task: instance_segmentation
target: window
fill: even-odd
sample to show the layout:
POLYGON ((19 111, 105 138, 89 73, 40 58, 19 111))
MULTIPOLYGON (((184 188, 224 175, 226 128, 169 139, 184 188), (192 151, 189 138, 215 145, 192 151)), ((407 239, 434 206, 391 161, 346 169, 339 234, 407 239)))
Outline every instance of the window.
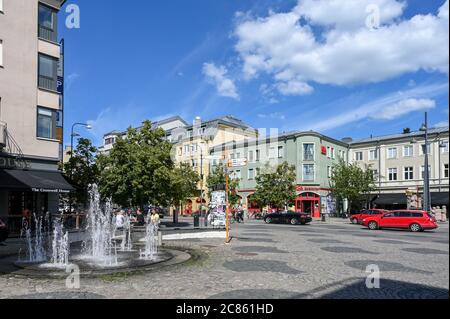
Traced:
POLYGON ((237 179, 241 179, 241 171, 239 170, 237 170, 233 172, 232 171, 231 178, 235 180, 237 179))
POLYGON ((56 23, 57 16, 57 12, 53 9, 44 5, 40 4, 39 6, 38 15, 39 33, 39 37, 43 39, 55 42, 57 41, 57 21, 56 23))
POLYGON ((363 159, 363 152, 355 152, 355 160, 358 161, 362 161, 363 159))
POLYGON ((397 168, 389 168, 388 171, 388 175, 389 181, 397 181, 398 179, 398 172, 397 168))
POLYGON ((412 167, 405 167, 404 170, 404 179, 407 180, 413 180, 414 178, 414 172, 413 174, 414 168, 412 167))
POLYGON ((254 169, 249 169, 248 172, 248 178, 249 180, 253 180, 255 177, 255 173, 254 169))
POLYGON ((256 150, 256 160, 257 162, 260 161, 260 150, 256 150))
POLYGON ((303 147, 304 152, 303 159, 305 161, 314 161, 315 155, 314 144, 304 144, 303 147))
MULTIPOLYGON (((423 180, 425 177, 425 167, 423 164, 421 167, 421 176, 423 180)), ((431 179, 431 167, 429 164, 428 169, 428 175, 431 179)))
POLYGON ((397 158, 397 148, 389 148, 388 151, 388 159, 393 159, 397 158))
MULTIPOLYGON (((0 38, 0 67, 3 66, 3 42, 0 38)), ((3 0, 0 0, 1 1, 3 0)))
POLYGON ((240 159, 241 158, 240 153, 239 151, 237 154, 236 152, 236 159, 240 159))
POLYGON ((190 150, 190 149, 189 145, 185 145, 184 148, 184 152, 185 156, 187 154, 189 154, 190 150))
POLYGON ((327 157, 330 158, 331 156, 331 147, 327 147, 327 157))
POLYGON ((331 158, 334 159, 335 159, 336 155, 335 157, 336 154, 335 153, 335 148, 332 147, 331 150, 331 158))
POLYGON ((114 143, 115 141, 115 139, 113 138, 106 138, 105 141, 105 145, 109 145, 114 143))
POLYGON ((403 156, 406 157, 412 157, 413 155, 413 146, 411 145, 407 145, 409 146, 404 146, 403 151, 403 156))
POLYGON ((333 167, 329 166, 327 168, 327 177, 330 178, 332 177, 332 168, 333 167))
POLYGON ((449 178, 449 164, 444 164, 444 178, 449 178))
MULTIPOLYGON (((449 151, 449 143, 448 141, 445 141, 441 142, 441 152, 444 153, 448 153, 449 151)), ((1 64, 1 39, 0 41, 0 66, 1 64)))
POLYGON ((314 166, 313 164, 304 164, 303 167, 303 180, 306 181, 314 181, 315 177, 314 178, 315 173, 314 166))
POLYGON ((379 178, 379 173, 377 169, 372 169, 372 174, 374 179, 378 180, 379 178))
POLYGON ((279 146, 278 149, 278 158, 283 158, 284 156, 284 148, 283 146, 279 146))
POLYGON ((378 159, 378 150, 376 149, 374 150, 370 150, 369 153, 369 160, 373 161, 378 159))
POLYGON ((58 60, 52 57, 41 54, 39 54, 39 87, 45 89, 56 91, 57 89, 57 62, 58 60))
POLYGON ((253 151, 249 151, 248 154, 248 160, 249 162, 253 162, 254 160, 254 153, 253 151))
POLYGON ((233 160, 235 159, 235 154, 233 153, 234 154, 230 154, 230 159, 233 160))
POLYGON ((49 109, 38 107, 37 124, 37 137, 50 139, 54 139, 55 137, 56 125, 56 112, 49 109))

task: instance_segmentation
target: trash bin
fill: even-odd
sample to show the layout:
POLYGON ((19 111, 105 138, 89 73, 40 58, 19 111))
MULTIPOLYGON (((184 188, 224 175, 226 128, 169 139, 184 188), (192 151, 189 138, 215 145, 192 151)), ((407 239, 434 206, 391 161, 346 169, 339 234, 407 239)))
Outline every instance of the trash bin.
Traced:
POLYGON ((199 215, 193 215, 194 221, 194 227, 198 227, 197 228, 200 226, 200 219, 199 215))

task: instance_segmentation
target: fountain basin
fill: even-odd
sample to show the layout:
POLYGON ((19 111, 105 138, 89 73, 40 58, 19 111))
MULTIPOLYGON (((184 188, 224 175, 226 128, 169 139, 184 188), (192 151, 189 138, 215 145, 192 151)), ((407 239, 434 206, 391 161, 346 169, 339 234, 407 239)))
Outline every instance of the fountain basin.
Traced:
MULTIPOLYGON (((156 255, 154 260, 149 260, 139 259, 139 252, 130 252, 118 253, 118 264, 105 266, 100 264, 94 263, 91 259, 86 256, 74 254, 70 261, 70 265, 75 265, 79 267, 80 271, 80 277, 92 277, 104 275, 110 275, 118 273, 131 273, 141 271, 149 271, 167 266, 183 263, 189 260, 191 256, 188 252, 172 249, 160 249, 156 255)), ((66 271, 66 267, 55 267, 51 264, 47 263, 28 263, 13 261, 12 258, 5 258, 0 260, 0 271, 1 273, 2 264, 7 263, 14 265, 15 271, 7 271, 11 274, 28 276, 33 277, 56 278, 66 279, 69 275, 66 271)))

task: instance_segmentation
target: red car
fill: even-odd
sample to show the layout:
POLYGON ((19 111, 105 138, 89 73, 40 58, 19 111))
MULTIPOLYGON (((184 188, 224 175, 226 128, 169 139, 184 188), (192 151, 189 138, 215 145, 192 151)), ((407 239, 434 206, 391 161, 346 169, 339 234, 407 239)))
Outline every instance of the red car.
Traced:
POLYGON ((389 212, 388 210, 378 209, 366 209, 368 210, 364 210, 357 214, 355 214, 350 217, 350 221, 354 224, 361 224, 363 219, 376 216, 380 216, 384 214, 389 212))
POLYGON ((429 229, 437 229, 438 227, 436 220, 433 215, 425 211, 403 210, 396 210, 398 211, 393 211, 380 215, 373 216, 363 219, 362 224, 372 230, 387 228, 393 228, 408 229, 413 232, 420 232, 429 229))

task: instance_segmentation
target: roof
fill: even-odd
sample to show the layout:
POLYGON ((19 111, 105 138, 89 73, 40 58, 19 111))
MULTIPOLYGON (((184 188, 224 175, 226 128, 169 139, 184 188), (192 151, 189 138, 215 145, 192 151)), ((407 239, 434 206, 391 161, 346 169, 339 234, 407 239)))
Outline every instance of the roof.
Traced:
MULTIPOLYGON (((221 117, 210 120, 203 122, 201 122, 201 126, 211 126, 221 124, 226 125, 237 128, 246 129, 257 131, 257 130, 243 121, 237 118, 232 115, 226 115, 221 117)), ((191 125, 186 127, 187 130, 192 129, 195 125, 191 125)))
MULTIPOLYGON (((169 118, 158 121, 156 121, 152 122, 152 127, 159 127, 165 124, 179 120, 180 121, 186 126, 189 124, 183 119, 179 116, 174 116, 169 118)), ((121 136, 126 135, 126 131, 120 131, 114 130, 103 135, 103 137, 104 137, 112 135, 117 136, 121 136)), ((143 127, 141 126, 139 127, 135 128, 138 130, 143 127)))
MULTIPOLYGON (((392 140, 406 138, 410 138, 419 137, 424 135, 424 131, 412 131, 414 132, 406 133, 393 134, 381 136, 374 136, 366 138, 354 140, 348 143, 351 145, 366 143, 370 143, 382 141, 392 140)), ((448 135, 449 130, 449 126, 445 126, 447 127, 433 128, 429 129, 428 131, 429 135, 433 135, 447 133, 448 135)))
MULTIPOLYGON (((292 131, 286 132, 281 134, 276 137, 279 140, 283 140, 291 138, 299 137, 304 136, 314 136, 328 141, 344 147, 348 147, 348 144, 330 137, 324 135, 315 131, 292 131)), ((269 139, 276 138, 274 137, 267 137, 267 139, 261 137, 250 140, 246 141, 233 142, 229 142, 213 147, 213 149, 221 149, 225 147, 229 147, 233 146, 238 147, 255 144, 259 142, 265 143, 263 142, 269 139)))

